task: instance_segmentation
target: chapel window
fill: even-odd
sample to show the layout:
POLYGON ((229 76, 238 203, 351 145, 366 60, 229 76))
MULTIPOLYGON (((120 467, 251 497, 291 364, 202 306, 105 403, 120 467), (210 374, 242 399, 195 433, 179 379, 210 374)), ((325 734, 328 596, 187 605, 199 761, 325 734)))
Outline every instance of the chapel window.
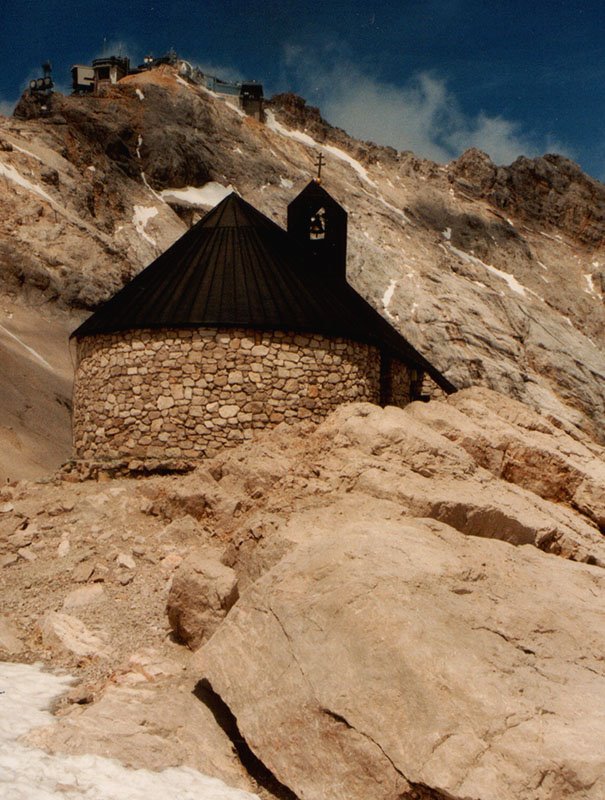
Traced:
POLYGON ((321 207, 311 218, 309 228, 309 238, 312 240, 321 240, 325 239, 326 233, 326 215, 325 208, 321 207))

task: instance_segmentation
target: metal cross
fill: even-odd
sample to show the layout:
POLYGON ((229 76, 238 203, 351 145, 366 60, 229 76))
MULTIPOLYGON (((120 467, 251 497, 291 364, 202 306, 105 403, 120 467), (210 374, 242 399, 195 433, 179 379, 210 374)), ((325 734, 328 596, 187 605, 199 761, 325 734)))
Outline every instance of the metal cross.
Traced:
POLYGON ((320 152, 317 157, 316 164, 318 171, 316 181, 317 183, 321 183, 321 169, 325 164, 325 160, 322 152, 320 152))

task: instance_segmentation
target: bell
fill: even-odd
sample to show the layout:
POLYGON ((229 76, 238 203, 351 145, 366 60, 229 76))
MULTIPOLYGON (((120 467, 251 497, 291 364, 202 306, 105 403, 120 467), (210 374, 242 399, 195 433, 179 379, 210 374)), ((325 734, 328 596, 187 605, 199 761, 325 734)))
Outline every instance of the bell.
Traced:
POLYGON ((311 217, 311 224, 309 227, 309 233, 314 237, 323 236, 326 231, 323 221, 320 217, 311 217))

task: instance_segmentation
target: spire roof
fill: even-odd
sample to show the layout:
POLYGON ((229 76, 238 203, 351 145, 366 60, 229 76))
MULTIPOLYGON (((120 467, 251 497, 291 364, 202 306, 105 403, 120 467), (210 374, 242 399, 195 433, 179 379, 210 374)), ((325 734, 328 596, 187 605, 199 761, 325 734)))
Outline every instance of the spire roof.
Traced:
POLYGON ((345 337, 374 344, 426 371, 448 392, 455 388, 343 280, 337 284, 323 280, 321 274, 307 267, 291 238, 285 231, 233 192, 121 290, 91 315, 72 335, 78 337, 137 329, 208 327, 240 327, 314 333, 345 337))

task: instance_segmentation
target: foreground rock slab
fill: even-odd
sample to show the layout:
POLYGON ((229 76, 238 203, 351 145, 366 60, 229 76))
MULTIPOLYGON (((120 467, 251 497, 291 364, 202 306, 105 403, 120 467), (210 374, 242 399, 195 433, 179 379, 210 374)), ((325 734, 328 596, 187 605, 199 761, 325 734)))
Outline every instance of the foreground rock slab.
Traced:
POLYGON ((107 686, 99 701, 93 704, 72 706, 67 714, 51 725, 36 729, 28 735, 29 743, 53 753, 68 753, 74 755, 92 754, 115 759, 130 768, 160 771, 173 767, 186 766, 221 779, 233 786, 250 791, 254 788, 232 749, 231 743, 217 725, 210 710, 192 696, 186 682, 175 674, 170 681, 166 675, 147 681, 140 672, 135 683, 136 673, 116 676, 126 683, 107 686))
POLYGON ((605 794, 605 754, 597 743, 605 739, 605 687, 602 654, 605 650, 605 615, 602 601, 605 576, 599 568, 567 561, 525 546, 466 536, 436 520, 410 520, 318 527, 315 535, 294 549, 245 592, 210 641, 193 657, 200 679, 206 679, 235 715, 242 735, 265 765, 302 800, 399 800, 419 797, 488 800, 601 799, 605 794))

